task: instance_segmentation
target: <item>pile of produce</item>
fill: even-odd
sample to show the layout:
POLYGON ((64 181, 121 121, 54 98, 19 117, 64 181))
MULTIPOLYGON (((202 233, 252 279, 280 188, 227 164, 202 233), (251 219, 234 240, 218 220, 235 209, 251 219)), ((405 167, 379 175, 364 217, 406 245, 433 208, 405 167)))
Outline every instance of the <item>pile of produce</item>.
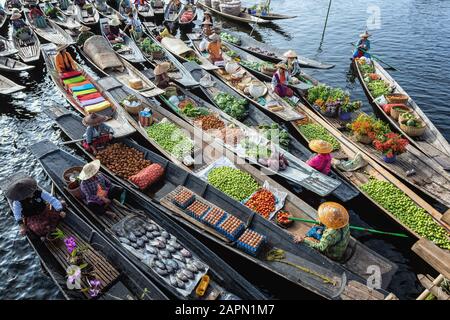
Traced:
POLYGON ((162 50, 162 48, 157 44, 149 38, 145 38, 143 41, 139 42, 138 43, 139 47, 145 54, 149 55, 153 53, 154 52, 161 52, 162 50))
POLYGON ((241 201, 247 198, 257 190, 259 189, 259 186, 255 179, 249 174, 238 169, 225 166, 212 169, 208 174, 207 181, 213 186, 237 201, 241 201))
POLYGON ((235 146, 235 145, 239 144, 242 139, 245 135, 243 131, 238 127, 236 127, 232 124, 223 128, 217 133, 215 133, 215 135, 226 143, 226 144, 235 146))
POLYGON ((308 89, 307 100, 317 109, 321 112, 328 115, 333 116, 341 109, 346 112, 352 112, 357 110, 362 106, 362 102, 358 101, 352 102, 350 100, 350 93, 339 88, 334 88, 321 84, 308 89))
POLYGON ((391 132, 389 125, 381 120, 377 119, 373 116, 362 113, 352 122, 346 126, 356 135, 363 136, 367 135, 372 139, 381 138, 386 134, 391 132))
POLYGON ((404 125, 411 127, 414 127, 419 128, 423 126, 423 122, 416 116, 412 113, 408 112, 406 112, 401 115, 400 120, 399 122, 404 125))
POLYGON ((247 115, 247 99, 238 99, 228 93, 222 92, 214 97, 214 101, 219 107, 223 111, 230 116, 238 120, 244 119, 247 115))
POLYGON ((192 61, 198 64, 198 65, 202 65, 202 63, 194 53, 190 53, 190 54, 185 56, 184 58, 189 61, 192 61))
POLYGON ((192 101, 188 100, 182 100, 184 101, 180 102, 178 106, 182 113, 188 117, 190 118, 194 118, 194 119, 198 117, 208 115, 209 113, 208 109, 197 107, 192 101))
POLYGON ((336 138, 335 138, 330 134, 328 132, 325 128, 317 124, 309 123, 308 124, 300 125, 299 128, 300 132, 305 136, 308 141, 318 139, 326 141, 332 144, 333 148, 333 150, 339 150, 340 148, 340 144, 336 138))
POLYGON ((277 55, 272 52, 265 50, 262 49, 258 47, 248 47, 247 49, 254 52, 270 57, 275 58, 279 58, 277 55))
POLYGON ((243 60, 239 62, 242 63, 240 64, 247 68, 258 71, 260 70, 260 68, 265 64, 257 62, 252 62, 244 60, 243 60))
POLYGON ((287 219, 292 216, 287 212, 285 211, 281 211, 277 213, 276 218, 276 222, 283 227, 288 227, 295 221, 287 219))
POLYGON ((407 196, 399 189, 392 184, 388 182, 373 179, 361 186, 362 190, 368 194, 371 198, 388 211, 399 219, 403 223, 421 236, 430 240, 443 249, 450 249, 450 241, 448 237, 448 232, 442 227, 437 224, 427 213, 424 209, 419 207, 407 196))
POLYGON ((225 127, 225 125, 223 121, 216 116, 214 115, 206 115, 204 116, 200 116, 195 119, 195 121, 196 125, 201 127, 203 131, 205 131, 213 129, 221 129, 225 127))
POLYGON ((239 238, 237 244, 238 248, 239 248, 253 255, 256 255, 261 247, 265 240, 265 237, 259 233, 256 232, 250 229, 247 229, 239 238))
POLYGON ((116 174, 121 178, 127 179, 131 176, 136 174, 143 169, 149 166, 151 163, 150 161, 145 159, 143 153, 133 148, 127 146, 121 143, 115 143, 108 146, 102 150, 97 153, 96 158, 100 160, 102 164, 106 166, 110 170, 116 174))
POLYGON ((244 205, 249 208, 264 217, 264 218, 268 219, 270 215, 275 209, 276 200, 275 197, 269 190, 262 188, 253 194, 250 198, 244 205))
POLYGON ((392 92, 392 89, 388 83, 387 83, 383 80, 372 80, 368 77, 367 86, 368 88, 374 98, 377 98, 381 96, 384 96, 392 92))
POLYGON ((393 157, 394 155, 398 155, 403 153, 407 151, 408 140, 400 137, 397 133, 390 132, 374 140, 373 144, 376 150, 380 151, 388 157, 393 157))
POLYGON ((277 142, 282 148, 287 150, 289 146, 290 138, 290 136, 288 132, 280 127, 277 123, 273 123, 272 125, 259 125, 259 129, 261 133, 262 133, 264 137, 274 143, 277 142))
POLYGON ((235 45, 239 45, 241 40, 236 37, 225 32, 221 32, 220 35, 222 41, 228 42, 235 45))
POLYGON ((359 68, 362 74, 365 75, 375 73, 375 68, 373 64, 372 63, 368 63, 367 64, 366 59, 358 59, 359 68))
POLYGON ((190 155, 192 153, 194 146, 194 142, 179 128, 175 124, 168 122, 162 121, 152 125, 146 129, 148 136, 154 140, 165 150, 177 158, 177 159, 182 160, 186 155, 190 155))
POLYGON ((282 171, 286 169, 288 165, 288 161, 284 155, 273 148, 263 144, 258 144, 249 140, 249 138, 245 138, 240 144, 245 150, 245 154, 249 157, 256 160, 260 164, 274 171, 282 171))

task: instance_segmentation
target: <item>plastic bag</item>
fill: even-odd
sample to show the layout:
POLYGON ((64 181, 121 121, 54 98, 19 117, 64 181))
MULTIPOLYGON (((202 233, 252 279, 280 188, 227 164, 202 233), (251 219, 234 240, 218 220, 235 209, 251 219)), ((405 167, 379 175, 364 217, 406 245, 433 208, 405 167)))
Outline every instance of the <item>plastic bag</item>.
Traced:
POLYGON ((211 87, 213 87, 215 84, 213 80, 212 79, 211 75, 207 73, 201 78, 199 82, 201 86, 206 88, 211 87))

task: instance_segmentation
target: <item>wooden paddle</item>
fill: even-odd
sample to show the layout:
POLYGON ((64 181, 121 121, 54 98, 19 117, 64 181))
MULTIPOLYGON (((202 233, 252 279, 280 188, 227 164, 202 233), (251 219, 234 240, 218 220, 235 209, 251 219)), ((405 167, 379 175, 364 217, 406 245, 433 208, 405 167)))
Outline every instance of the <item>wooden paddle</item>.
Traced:
MULTIPOLYGON (((369 52, 370 57, 375 60, 384 64, 388 67, 387 69, 389 70, 400 71, 400 70, 385 62, 376 56, 370 53, 369 52)), ((364 53, 368 53, 365 49, 359 48, 358 49, 360 50, 364 52, 364 53)), ((356 44, 354 43, 349 43, 356 48, 357 48, 356 44)))
MULTIPOLYGON (((380 231, 378 230, 361 227, 353 226, 349 226, 351 230, 352 229, 362 231, 366 231, 379 234, 391 235, 394 236, 408 238, 409 236, 405 234, 401 233, 395 233, 380 231)), ((293 217, 289 217, 288 220, 299 221, 309 223, 320 224, 320 222, 318 221, 306 219, 299 218, 293 217)))
POLYGON ((83 141, 85 139, 83 138, 80 139, 72 140, 71 141, 63 142, 62 145, 67 145, 83 141))

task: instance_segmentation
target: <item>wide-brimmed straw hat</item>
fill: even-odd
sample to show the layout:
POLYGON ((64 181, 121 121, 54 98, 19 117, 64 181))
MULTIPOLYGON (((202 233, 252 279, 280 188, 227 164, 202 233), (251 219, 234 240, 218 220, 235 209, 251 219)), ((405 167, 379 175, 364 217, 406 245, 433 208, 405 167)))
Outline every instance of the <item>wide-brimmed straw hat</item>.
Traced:
POLYGON ((86 126, 95 126, 99 125, 104 122, 107 121, 108 118, 105 116, 94 113, 92 113, 83 118, 82 123, 86 126))
POLYGON ((85 165, 79 175, 78 178, 83 181, 87 180, 95 176, 99 171, 101 165, 100 160, 97 159, 85 165))
POLYGON ((120 26, 121 24, 120 20, 116 17, 112 18, 114 19, 109 20, 108 24, 111 26, 120 26))
POLYGON ((309 148, 315 152, 323 154, 331 153, 333 151, 333 147, 332 144, 326 141, 317 139, 318 140, 311 140, 309 144, 309 148))
POLYGON ((27 198, 31 197, 38 188, 38 185, 36 180, 30 176, 24 173, 17 173, 7 178, 0 183, 0 187, 4 192, 7 198, 13 201, 21 201, 27 198))
POLYGON ((318 220, 328 228, 335 229, 339 229, 345 227, 349 222, 349 215, 347 210, 341 205, 335 202, 324 202, 319 206, 318 211, 318 220))
POLYGON ((288 69, 287 65, 284 63, 279 63, 275 65, 276 68, 280 68, 286 70, 288 69))
POLYGON ((360 34, 360 38, 367 38, 371 36, 368 32, 369 31, 365 31, 365 33, 360 34))
POLYGON ((91 28, 87 26, 83 25, 79 28, 80 33, 81 32, 86 32, 91 30, 91 28))
POLYGON ((283 54, 283 57, 288 58, 297 58, 298 56, 296 52, 292 50, 289 50, 283 54))
POLYGON ((155 76, 156 75, 160 75, 167 72, 170 68, 170 63, 168 62, 164 62, 162 63, 157 65, 154 71, 155 76))
POLYGON ((213 42, 219 41, 220 40, 220 36, 215 33, 211 35, 211 37, 210 35, 208 39, 213 42))

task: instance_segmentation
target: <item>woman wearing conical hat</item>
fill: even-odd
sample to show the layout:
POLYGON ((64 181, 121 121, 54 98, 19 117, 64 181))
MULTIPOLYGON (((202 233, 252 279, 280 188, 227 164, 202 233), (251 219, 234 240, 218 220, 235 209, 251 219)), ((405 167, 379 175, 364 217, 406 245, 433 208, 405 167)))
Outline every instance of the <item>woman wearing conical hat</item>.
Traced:
POLYGON ((284 97, 292 97, 293 95, 293 90, 288 86, 291 79, 291 76, 285 63, 278 63, 276 66, 277 70, 275 71, 273 75, 271 85, 272 83, 272 88, 276 94, 283 98, 284 97))
POLYGON ((283 54, 283 57, 287 66, 289 72, 292 77, 300 76, 301 74, 301 70, 300 65, 298 61, 298 57, 296 52, 292 50, 289 50, 283 54))
POLYGON ((167 88, 170 84, 171 79, 170 78, 168 74, 168 72, 170 69, 170 63, 168 62, 164 62, 162 63, 157 65, 154 71, 155 77, 155 82, 156 86, 162 89, 163 89, 167 88))
POLYGON ((84 44, 86 40, 95 35, 91 30, 91 28, 87 26, 82 25, 79 29, 80 34, 79 32, 76 42, 78 46, 82 47, 84 44))
POLYGON ((358 58, 365 57, 370 58, 369 49, 370 51, 370 42, 368 38, 371 36, 367 31, 365 33, 361 34, 360 35, 360 39, 357 44, 356 47, 357 47, 354 52, 353 55, 353 59, 358 58))
POLYGON ((331 167, 332 158, 331 153, 333 151, 333 147, 330 143, 323 140, 311 140, 309 144, 309 148, 313 151, 318 153, 306 162, 307 164, 323 174, 327 175, 330 173, 331 167))
MULTIPOLYGON (((84 139, 83 144, 84 149, 96 155, 99 148, 103 147, 107 143, 112 140, 114 131, 111 127, 103 123, 109 119, 105 116, 96 114, 97 113, 92 113, 85 117, 82 122, 87 128, 85 133, 83 136, 84 139)), ((94 104, 105 100, 101 95, 94 93, 92 97, 89 101, 94 104), (97 99, 94 95, 100 96, 97 99)))
POLYGON ((109 21, 107 26, 105 32, 107 38, 112 44, 121 43, 124 41, 121 35, 120 28, 121 23, 119 19, 120 18, 115 17, 109 21))
MULTIPOLYGON (((318 219, 322 226, 323 231, 319 237, 309 237, 309 231, 307 237, 301 236, 296 236, 294 239, 295 242, 303 242, 309 246, 321 252, 333 260, 340 261, 344 256, 350 240, 349 215, 347 210, 340 204, 333 202, 323 202, 318 209, 318 219)), ((317 225, 311 229, 317 228, 317 225)))

